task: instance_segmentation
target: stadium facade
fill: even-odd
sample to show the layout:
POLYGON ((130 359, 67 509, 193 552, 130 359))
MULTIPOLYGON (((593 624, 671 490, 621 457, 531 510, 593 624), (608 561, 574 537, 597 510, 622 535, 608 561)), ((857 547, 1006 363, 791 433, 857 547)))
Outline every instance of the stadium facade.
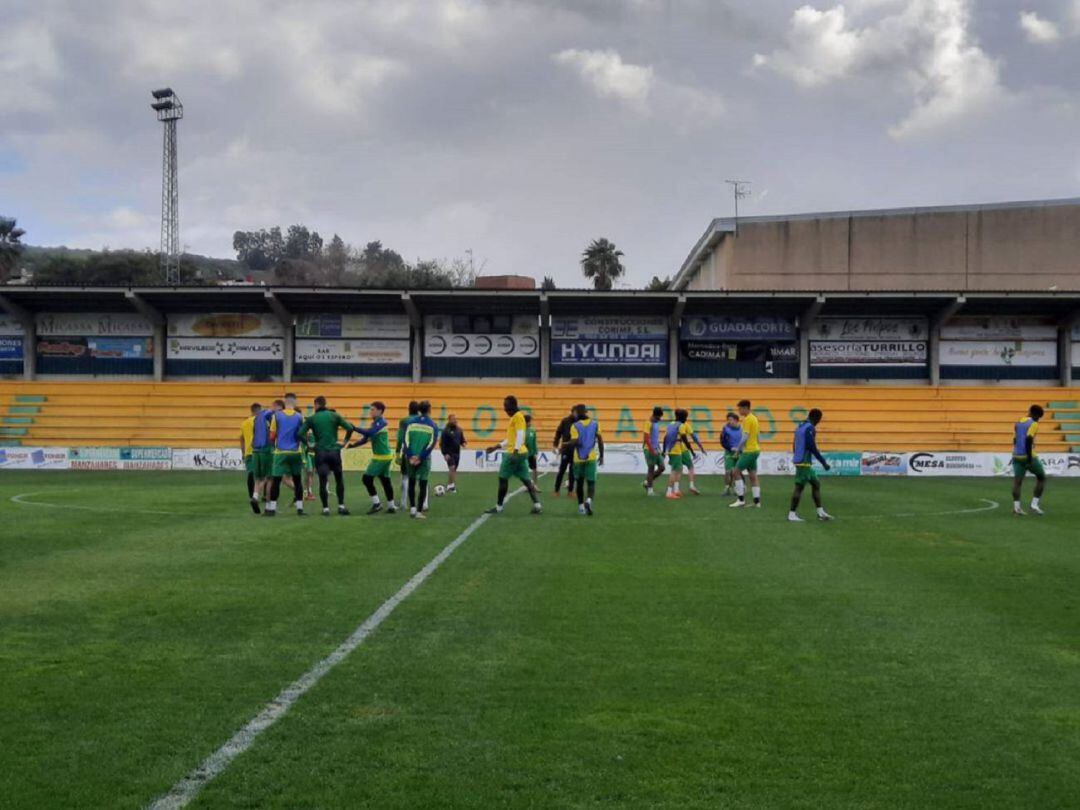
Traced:
POLYGON ((1080 292, 954 289, 946 291, 717 291, 629 292, 481 290, 425 291, 240 287, 174 288, 63 288, 27 286, 0 289, 0 375, 9 379, 306 381, 628 383, 849 383, 1070 385, 1080 369, 1080 292))
POLYGON ((1080 198, 1042 201, 748 217, 714 219, 689 254, 673 281, 675 290, 799 290, 828 291, 949 290, 972 291, 1080 289, 1080 198))

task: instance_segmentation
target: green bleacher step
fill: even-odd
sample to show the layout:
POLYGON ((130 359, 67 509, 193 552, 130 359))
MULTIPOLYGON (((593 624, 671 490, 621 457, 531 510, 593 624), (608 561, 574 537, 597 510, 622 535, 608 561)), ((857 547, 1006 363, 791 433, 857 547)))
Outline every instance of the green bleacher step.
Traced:
POLYGON ((1052 401, 1048 403, 1048 408, 1051 410, 1074 410, 1080 407, 1080 402, 1076 401, 1052 401))
POLYGON ((25 404, 44 403, 47 401, 47 397, 40 395, 16 395, 13 401, 17 403, 25 404))
POLYGON ((13 424, 32 424, 34 420, 30 417, 3 416, 5 417, 0 417, 0 424, 10 425, 13 424))
POLYGON ((17 428, 13 427, 0 427, 0 437, 17 437, 26 436, 30 429, 23 427, 17 428))
POLYGON ((41 412, 41 406, 22 406, 14 405, 8 407, 8 414, 36 414, 41 412))
POLYGON ((17 439, 8 439, 0 438, 0 447, 17 447, 21 446, 21 441, 17 439))
POLYGON ((1074 443, 1080 443, 1080 433, 1068 433, 1064 434, 1064 438, 1067 442, 1074 443))

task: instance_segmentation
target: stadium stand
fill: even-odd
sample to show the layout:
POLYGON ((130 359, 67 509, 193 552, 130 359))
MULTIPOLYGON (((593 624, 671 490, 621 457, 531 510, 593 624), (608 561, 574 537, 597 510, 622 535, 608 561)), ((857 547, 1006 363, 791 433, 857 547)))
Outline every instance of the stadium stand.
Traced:
MULTIPOLYGON (((811 406, 822 408, 826 417, 821 429, 821 444, 829 450, 894 451, 1000 451, 1010 446, 1012 425, 1033 402, 1047 408, 1039 445, 1041 452, 1080 451, 1080 390, 1014 387, 723 385, 500 385, 297 383, 288 386, 306 406, 320 393, 349 420, 365 418, 364 404, 378 398, 387 403, 392 424, 404 413, 409 399, 430 399, 434 416, 440 424, 450 412, 456 413, 468 439, 478 445, 498 438, 506 420, 500 407, 505 393, 515 393, 523 406, 532 410, 543 447, 570 405, 584 400, 598 415, 609 443, 638 443, 652 406, 686 407, 706 447, 715 450, 725 414, 740 398, 750 398, 761 420, 764 444, 768 450, 787 450, 793 426, 811 406)), ((0 444, 36 446, 118 446, 215 448, 236 446, 240 424, 253 400, 268 405, 285 392, 281 383, 173 382, 0 382, 0 444)))

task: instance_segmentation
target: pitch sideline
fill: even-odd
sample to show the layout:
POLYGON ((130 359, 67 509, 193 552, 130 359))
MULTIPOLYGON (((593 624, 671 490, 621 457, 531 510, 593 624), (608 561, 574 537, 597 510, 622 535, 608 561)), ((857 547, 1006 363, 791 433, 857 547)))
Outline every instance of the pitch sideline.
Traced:
MULTIPOLYGON (((294 704, 332 669, 344 660, 358 647, 393 613, 397 606, 418 588, 478 529, 491 517, 485 512, 478 517, 356 628, 350 636, 328 655, 284 689, 253 718, 219 748, 179 781, 165 794, 154 800, 148 807, 152 810, 173 810, 184 807, 192 801, 205 785, 225 771, 236 757, 248 750, 259 736, 285 715, 294 704)), ((527 490, 521 487, 509 494, 507 501, 527 490)))

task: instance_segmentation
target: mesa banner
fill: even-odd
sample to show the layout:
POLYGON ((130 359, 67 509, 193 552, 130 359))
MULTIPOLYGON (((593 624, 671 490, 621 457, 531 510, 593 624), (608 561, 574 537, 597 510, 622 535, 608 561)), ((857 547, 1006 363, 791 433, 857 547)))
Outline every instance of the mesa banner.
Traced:
POLYGON ((167 356, 174 359, 237 360, 281 360, 284 355, 284 340, 275 338, 243 338, 225 339, 172 337, 167 342, 167 356))
POLYGON ((940 361, 943 366, 1047 367, 1057 365, 1057 341, 1018 340, 1014 341, 974 341, 942 340, 940 344, 940 361))
POLYGON ((1024 340, 1046 340, 1057 339, 1057 325, 1048 319, 1026 317, 994 316, 983 317, 957 316, 941 327, 941 336, 943 340, 995 340, 1003 339, 1024 340))
POLYGON ((489 333, 462 333, 454 331, 451 316, 436 315, 424 317, 425 339, 424 352, 426 357, 441 358, 532 358, 539 357, 540 344, 538 319, 534 316, 513 316, 509 332, 489 333))
POLYGON ((895 365, 926 364, 928 355, 926 340, 900 341, 837 340, 824 341, 817 340, 809 342, 810 363, 817 365, 895 365))
POLYGON ((926 341, 928 337, 928 319, 921 317, 823 317, 814 321, 811 330, 811 339, 826 341, 846 340, 859 341, 926 341))
POLYGON ((680 336, 682 340, 705 341, 794 341, 797 337, 794 323, 784 318, 776 316, 683 316, 680 336))
POLYGON ((296 337, 312 338, 403 339, 407 341, 410 336, 410 324, 407 314, 339 314, 339 313, 299 315, 296 326, 296 337))
POLYGON ((280 320, 275 315, 267 313, 204 313, 200 314, 168 314, 167 336, 174 337, 230 338, 284 337, 284 328, 280 320))
POLYGON ((317 340, 298 338, 295 343, 295 360, 299 363, 407 364, 411 362, 410 344, 408 339, 402 340, 317 340))
POLYGON ((0 360, 23 360, 23 335, 4 335, 0 334, 0 360))
POLYGON ((39 313, 36 317, 36 332, 39 337, 73 336, 88 337, 132 336, 153 336, 153 327, 149 320, 136 313, 39 313))

